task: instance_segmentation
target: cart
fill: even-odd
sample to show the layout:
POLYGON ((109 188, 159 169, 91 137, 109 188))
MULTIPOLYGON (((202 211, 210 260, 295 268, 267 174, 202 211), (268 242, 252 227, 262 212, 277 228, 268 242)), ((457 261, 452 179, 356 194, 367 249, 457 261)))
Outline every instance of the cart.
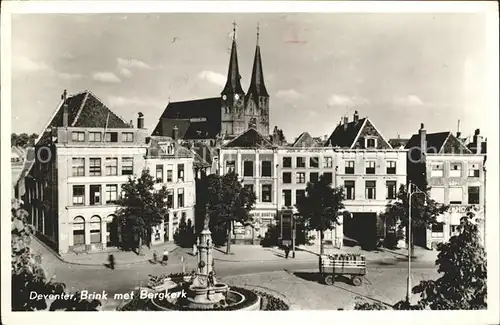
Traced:
POLYGON ((359 286, 363 283, 363 278, 366 274, 366 261, 365 256, 358 254, 335 254, 331 255, 321 255, 319 259, 319 272, 326 285, 333 285, 335 282, 335 277, 338 275, 350 276, 353 286, 359 286))

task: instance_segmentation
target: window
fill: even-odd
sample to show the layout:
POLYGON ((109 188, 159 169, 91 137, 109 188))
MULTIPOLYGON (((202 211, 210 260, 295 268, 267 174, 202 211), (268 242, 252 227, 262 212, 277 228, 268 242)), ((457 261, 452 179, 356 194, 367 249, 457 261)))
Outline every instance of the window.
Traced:
POLYGON ((282 196, 284 204, 284 206, 290 206, 292 205, 291 200, 291 190, 283 190, 282 192, 282 196))
POLYGON ((305 162, 305 158, 303 157, 297 157, 296 160, 296 167, 299 168, 305 168, 306 166, 305 162))
POLYGON ((332 168, 333 166, 333 161, 332 157, 324 157, 324 164, 323 168, 332 168))
POLYGON ((452 163, 451 162, 450 167, 449 177, 461 177, 462 175, 462 164, 460 163, 452 163))
POLYGON ((312 168, 319 168, 319 157, 310 157, 309 162, 309 167, 312 168))
POLYGON ((475 186, 470 186, 472 187, 468 187, 468 204, 479 204, 479 199, 480 201, 479 194, 479 187, 475 186))
POLYGON ((449 190, 449 198, 450 204, 462 204, 463 196, 463 188, 461 187, 450 187, 449 190))
POLYGON ((106 203, 108 204, 112 204, 116 202, 117 198, 118 187, 115 183, 115 185, 106 185, 106 203))
POLYGON ((101 185, 90 185, 90 205, 97 205, 101 204, 101 185))
POLYGON ((450 237, 453 236, 459 235, 460 233, 459 225, 450 225, 450 237))
POLYGON ((90 240, 91 244, 94 243, 101 243, 101 218, 98 216, 92 216, 90 220, 90 240))
POLYGON ((396 199, 397 185, 396 181, 386 181, 387 197, 385 198, 390 199, 396 199))
POLYGON ((85 140, 85 133, 83 132, 78 132, 74 131, 73 133, 72 131, 72 141, 75 142, 84 142, 85 140))
POLYGON ((89 161, 89 175, 92 176, 101 176, 101 158, 90 158, 89 161))
POLYGON ((74 218, 73 223, 73 245, 80 245, 85 244, 85 222, 83 218, 84 217, 79 216, 74 218))
POLYGON ((468 173, 468 177, 479 177, 480 173, 480 170, 478 164, 470 164, 469 166, 468 173))
POLYGON ((74 185, 73 188, 73 205, 84 205, 85 201, 85 186, 83 185, 74 185))
POLYGON ((396 174, 396 161, 387 161, 387 166, 386 170, 387 174, 396 174))
POLYGON ((179 188, 178 191, 178 195, 177 199, 178 203, 178 208, 180 208, 184 207, 184 190, 183 188, 179 188))
POLYGON ((171 208, 173 208, 173 202, 174 190, 172 189, 167 189, 167 205, 171 208))
POLYGON ((122 175, 132 175, 133 173, 133 158, 131 157, 123 157, 122 160, 122 175))
POLYGON ((355 166, 355 161, 346 161, 345 170, 345 174, 354 174, 355 170, 354 164, 355 166))
POLYGON ((346 200, 354 200, 355 198, 355 181, 345 181, 344 184, 345 192, 346 196, 346 200))
POLYGON ((115 176, 119 174, 117 172, 118 168, 118 159, 116 158, 106 158, 106 175, 109 176, 115 176))
POLYGON ((166 166, 170 168, 168 169, 167 170, 167 182, 173 182, 173 166, 166 166))
POLYGON ((290 157, 283 157, 283 168, 291 168, 292 166, 292 158, 290 157))
POLYGON ((443 237, 444 235, 444 227, 443 223, 436 223, 438 224, 433 224, 431 228, 432 230, 432 236, 435 237, 443 237))
POLYGON ((366 174, 375 174, 375 161, 367 161, 366 164, 366 174))
POLYGON ((443 175, 443 164, 441 163, 431 164, 431 177, 442 177, 443 175))
POLYGON ((272 202, 272 185, 270 184, 263 184, 262 187, 262 192, 261 201, 264 202, 272 202))
POLYGON ((305 192, 306 194, 305 190, 296 190, 296 204, 299 204, 305 197, 305 192))
POLYGON ((328 183, 331 184, 333 179, 332 178, 332 173, 330 172, 326 172, 322 174, 324 175, 323 176, 328 183))
POLYGON ((249 160, 245 161, 244 160, 243 168, 244 166, 243 176, 246 177, 253 177, 253 161, 247 161, 249 160))
POLYGON ((178 164, 177 169, 178 175, 177 180, 181 182, 184 182, 184 164, 178 164))
POLYGON ((305 172, 297 172, 296 175, 296 182, 297 184, 301 184, 305 183, 305 172))
POLYGON ((102 140, 102 133, 98 132, 89 132, 89 142, 101 142, 102 140))
POLYGON ((264 177, 270 177, 272 176, 272 172, 271 161, 262 161, 262 165, 261 176, 264 177))
POLYGON ((122 133, 122 142, 131 142, 135 141, 133 139, 134 134, 131 132, 126 132, 122 133))
POLYGON ((226 164, 226 173, 234 173, 235 171, 235 161, 233 160, 229 161, 227 161, 226 164))
POLYGON ((290 172, 283 172, 283 183, 288 184, 292 183, 292 173, 290 172))
POLYGON ((248 190, 246 191, 253 192, 254 192, 254 188, 253 184, 244 184, 244 188, 248 190))
POLYGON ((156 183, 160 183, 163 182, 163 165, 156 165, 156 183))
POLYGON ((373 200, 376 199, 376 181, 366 181, 365 184, 365 198, 373 200))
POLYGON ((117 142, 118 140, 118 133, 116 132, 106 132, 105 135, 105 142, 117 142))
POLYGON ((315 172, 312 172, 308 175, 310 175, 309 180, 310 182, 314 183, 318 182, 319 178, 319 173, 315 172))
POLYGON ((85 159, 83 158, 73 158, 72 161, 72 175, 75 176, 85 176, 85 159))
POLYGON ((373 138, 366 138, 365 147, 368 148, 376 148, 377 144, 377 139, 373 138))
POLYGON ((443 187, 431 187, 430 192, 430 196, 435 202, 443 204, 445 201, 445 188, 443 187))

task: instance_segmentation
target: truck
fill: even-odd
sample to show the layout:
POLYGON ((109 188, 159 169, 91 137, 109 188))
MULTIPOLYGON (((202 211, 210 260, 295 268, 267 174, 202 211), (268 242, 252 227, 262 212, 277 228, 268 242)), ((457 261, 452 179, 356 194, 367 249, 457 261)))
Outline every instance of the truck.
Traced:
POLYGON ((350 277, 351 283, 355 286, 360 286, 363 282, 363 278, 366 274, 366 257, 360 254, 337 254, 321 255, 319 258, 319 272, 325 284, 332 285, 335 283, 336 276, 340 275, 350 277))

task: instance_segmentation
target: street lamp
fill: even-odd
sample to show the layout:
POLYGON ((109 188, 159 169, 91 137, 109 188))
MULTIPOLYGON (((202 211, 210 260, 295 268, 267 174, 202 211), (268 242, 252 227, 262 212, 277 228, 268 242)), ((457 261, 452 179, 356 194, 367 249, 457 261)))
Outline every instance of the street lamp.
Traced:
POLYGON ((411 199, 413 194, 423 194, 427 196, 427 194, 419 189, 416 185, 410 182, 408 186, 408 203, 409 201, 408 220, 408 265, 407 286, 407 290, 406 299, 407 303, 410 303, 411 289, 411 249, 412 237, 411 231, 412 227, 411 214, 412 209, 411 208, 411 199), (412 186, 416 189, 412 192, 412 186))
POLYGON ((295 258, 295 251, 296 233, 296 221, 298 214, 299 213, 297 208, 294 206, 292 210, 292 258, 295 258))

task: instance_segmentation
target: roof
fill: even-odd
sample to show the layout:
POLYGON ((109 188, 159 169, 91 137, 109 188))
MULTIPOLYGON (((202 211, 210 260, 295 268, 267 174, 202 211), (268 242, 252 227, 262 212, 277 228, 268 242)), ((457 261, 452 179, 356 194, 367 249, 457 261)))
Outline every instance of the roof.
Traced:
POLYGON ((224 147, 228 148, 233 147, 256 148, 273 148, 271 142, 254 128, 250 128, 229 142, 224 147))
POLYGON ((179 137, 187 139, 197 139, 214 138, 221 130, 221 99, 218 97, 210 98, 186 101, 178 102, 170 102, 167 106, 153 132, 154 135, 172 136, 173 126, 177 126, 179 130, 179 137))
POLYGON ((362 127, 367 119, 363 118, 359 119, 357 123, 353 121, 348 123, 346 128, 344 124, 339 124, 336 128, 332 133, 324 145, 329 146, 345 148, 346 147, 350 148, 354 143, 362 127))
POLYGON ((239 72, 238 59, 237 52, 237 48, 235 40, 233 39, 230 57, 230 61, 228 69, 227 81, 223 90, 222 93, 240 94, 244 93, 241 84, 240 79, 241 81, 241 76, 239 72))
POLYGON ((394 139, 389 139, 389 144, 394 148, 398 147, 403 146, 403 147, 408 143, 409 139, 396 138, 394 139))
POLYGON ((247 101, 252 94, 253 100, 257 100, 258 96, 269 97, 264 81, 264 77, 262 65, 262 61, 260 51, 260 47, 258 44, 256 47, 253 65, 250 85, 246 97, 247 101))
POLYGON ((26 153, 27 149, 17 146, 12 146, 11 149, 11 159, 15 159, 24 160, 25 158, 26 153))
POLYGON ((302 132, 292 145, 292 147, 316 147, 318 144, 316 140, 307 132, 302 132))
POLYGON ((64 105, 67 105, 68 113, 68 126, 75 127, 129 128, 133 127, 123 119, 117 115, 90 91, 86 90, 86 91, 67 97, 65 101, 60 103, 43 131, 39 140, 42 143, 48 139, 50 135, 49 131, 51 128, 63 126, 63 119, 64 105))
MULTIPOLYGON (((16 174, 16 179, 13 178, 12 181, 13 185, 16 185, 20 180, 24 179, 29 172, 33 165, 36 159, 35 156, 35 148, 31 147, 30 147, 26 149, 26 154, 23 167, 21 171, 17 176, 16 174)), ((21 192, 25 190, 21 189, 21 192)))
MULTIPOLYGON (((426 134, 426 140, 427 144, 426 153, 435 153, 440 152, 446 140, 451 133, 452 132, 441 132, 437 133, 430 133, 426 134)), ((420 147, 421 143, 421 138, 419 134, 414 134, 406 144, 405 149, 408 149, 416 147, 420 147)))
POLYGON ((212 165, 212 157, 211 152, 209 147, 202 145, 200 145, 191 149, 194 154, 194 161, 195 167, 211 167, 212 165))

